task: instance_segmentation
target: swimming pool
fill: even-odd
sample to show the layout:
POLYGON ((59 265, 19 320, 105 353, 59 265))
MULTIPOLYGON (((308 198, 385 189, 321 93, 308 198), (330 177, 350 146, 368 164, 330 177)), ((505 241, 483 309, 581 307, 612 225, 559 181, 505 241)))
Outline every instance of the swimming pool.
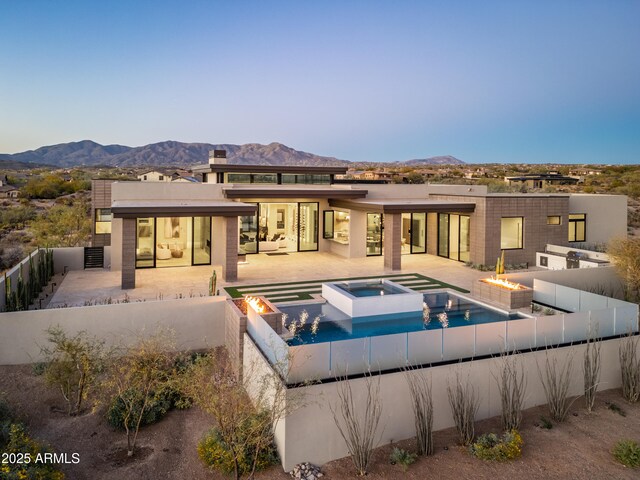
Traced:
POLYGON ((303 327, 297 328, 295 334, 285 341, 290 345, 312 344, 359 338, 435 329, 448 328, 526 318, 526 315, 504 313, 457 295, 448 292, 424 293, 424 301, 429 307, 429 322, 425 321, 422 313, 418 312, 387 314, 353 318, 328 303, 316 303, 301 305, 279 306, 280 310, 288 315, 287 327, 294 321, 298 320, 303 311, 308 312, 308 318, 303 327))

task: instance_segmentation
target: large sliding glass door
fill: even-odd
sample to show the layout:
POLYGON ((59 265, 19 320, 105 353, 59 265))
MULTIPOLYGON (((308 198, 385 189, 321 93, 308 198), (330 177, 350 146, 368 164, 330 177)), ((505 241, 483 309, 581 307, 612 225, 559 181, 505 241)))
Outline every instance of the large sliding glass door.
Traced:
POLYGON ((259 203, 259 215, 256 221, 254 217, 241 217, 240 228, 240 253, 284 253, 302 251, 318 251, 319 211, 319 202, 281 203, 259 203), (255 230, 258 235, 253 235, 255 230), (254 239, 258 240, 255 244, 254 239))
POLYGON ((307 203, 299 203, 299 251, 318 251, 318 230, 319 206, 318 202, 311 202, 307 203))
POLYGON ((426 213, 419 212, 421 213, 402 213, 402 254, 413 254, 426 253, 426 213))
POLYGON ((383 237, 384 232, 383 221, 383 214, 379 213, 367 213, 367 226, 366 230, 367 234, 366 241, 366 256, 377 256, 382 255, 383 237))
POLYGON ((470 255, 470 217, 466 215, 443 213, 438 214, 438 242, 437 255, 459 261, 469 261, 470 255))
POLYGON ((136 233, 136 268, 189 266, 194 265, 211 265, 211 217, 158 217, 156 218, 138 218, 136 233))

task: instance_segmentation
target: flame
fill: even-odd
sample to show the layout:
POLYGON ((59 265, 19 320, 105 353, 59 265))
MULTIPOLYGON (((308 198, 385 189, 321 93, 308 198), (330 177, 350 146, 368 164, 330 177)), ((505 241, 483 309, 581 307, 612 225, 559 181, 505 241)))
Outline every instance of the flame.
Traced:
POLYGON ((263 303, 259 298, 250 296, 246 296, 245 298, 245 302, 254 309, 255 312, 259 314, 266 313, 266 307, 263 303))
POLYGON ((518 290, 525 289, 520 284, 511 282, 505 279, 501 279, 494 277, 490 277, 492 278, 487 278, 482 280, 482 281, 504 288, 511 290, 518 290))

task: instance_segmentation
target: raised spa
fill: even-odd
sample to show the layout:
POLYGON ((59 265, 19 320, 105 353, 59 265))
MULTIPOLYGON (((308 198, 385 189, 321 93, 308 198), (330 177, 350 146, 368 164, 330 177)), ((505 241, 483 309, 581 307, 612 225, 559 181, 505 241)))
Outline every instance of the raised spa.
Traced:
POLYGON ((353 318, 397 313, 422 312, 423 295, 386 279, 376 280, 324 283, 322 285, 322 295, 327 302, 353 318))

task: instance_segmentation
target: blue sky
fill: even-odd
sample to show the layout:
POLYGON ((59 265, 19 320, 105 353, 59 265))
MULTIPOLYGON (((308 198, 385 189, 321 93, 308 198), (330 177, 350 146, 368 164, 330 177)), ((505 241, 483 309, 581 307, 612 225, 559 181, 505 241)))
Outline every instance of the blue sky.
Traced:
POLYGON ((482 2, 430 1, 191 1, 0 1, 0 153, 12 153, 47 145, 85 139, 134 146, 165 140, 220 143, 281 142, 293 148, 355 161, 391 161, 449 154, 469 162, 640 163, 640 1, 482 2))

